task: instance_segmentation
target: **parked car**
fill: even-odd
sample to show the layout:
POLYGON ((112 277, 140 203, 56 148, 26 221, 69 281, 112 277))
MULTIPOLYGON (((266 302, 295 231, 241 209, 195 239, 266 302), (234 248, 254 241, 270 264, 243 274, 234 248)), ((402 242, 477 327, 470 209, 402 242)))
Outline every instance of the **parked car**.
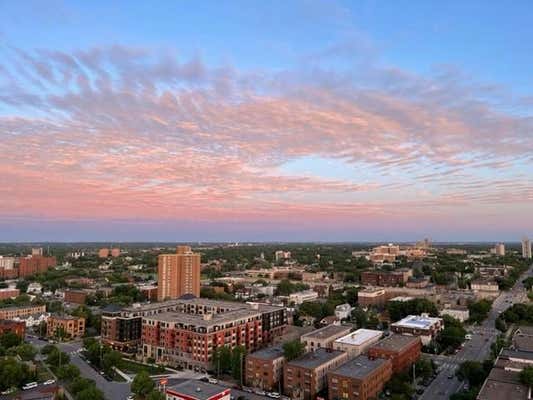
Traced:
POLYGON ((130 394, 127 398, 127 400, 134 400, 135 397, 134 394, 130 394))
POLYGON ((53 379, 51 379, 46 381, 42 384, 45 385, 50 385, 55 383, 56 381, 53 379))
POLYGON ((209 379, 208 377, 208 382, 212 384, 218 384, 218 380, 215 378, 210 377, 209 379))
POLYGON ((243 387, 242 390, 249 393, 253 393, 253 389, 248 387, 243 387))
POLYGON ((256 389, 255 391, 254 389, 254 393, 261 396, 265 396, 266 394, 266 392, 260 389, 256 389))
POLYGON ((38 385, 38 383, 36 382, 32 382, 28 383, 23 386, 22 387, 23 390, 29 390, 37 387, 38 385))
POLYGON ((280 393, 276 392, 269 392, 268 391, 267 396, 271 398, 278 399, 281 397, 280 393))

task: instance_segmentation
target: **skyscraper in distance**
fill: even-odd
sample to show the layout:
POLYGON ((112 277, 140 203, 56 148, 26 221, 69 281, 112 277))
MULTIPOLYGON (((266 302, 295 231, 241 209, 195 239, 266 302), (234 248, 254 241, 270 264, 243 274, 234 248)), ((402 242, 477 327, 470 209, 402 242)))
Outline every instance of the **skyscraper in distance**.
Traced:
POLYGON ((192 252, 190 246, 178 246, 175 254, 162 254, 158 256, 158 300, 175 299, 187 294, 191 294, 200 297, 200 254, 192 252))
POLYGON ((527 259, 531 259, 532 257, 532 251, 531 242, 529 238, 525 237, 522 240, 522 257, 527 259))

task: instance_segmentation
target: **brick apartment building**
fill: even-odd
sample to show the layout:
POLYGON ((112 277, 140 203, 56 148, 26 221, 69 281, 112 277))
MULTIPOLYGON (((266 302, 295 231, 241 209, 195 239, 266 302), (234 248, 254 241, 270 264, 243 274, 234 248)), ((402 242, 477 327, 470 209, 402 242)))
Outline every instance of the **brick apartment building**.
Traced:
POLYGON ((369 306, 377 307, 381 307, 386 303, 387 299, 386 293, 385 289, 377 288, 366 288, 368 289, 363 289, 358 292, 358 304, 362 307, 371 307, 369 306))
POLYGON ((300 340, 306 347, 306 351, 313 351, 317 350, 321 348, 332 348, 335 340, 340 338, 350 333, 353 325, 328 325, 324 327, 310 332, 301 336, 300 340))
POLYGON ((421 354, 421 349, 422 345, 419 337, 394 334, 373 345, 368 349, 368 357, 373 359, 376 358, 382 358, 391 360, 393 373, 398 373, 406 371, 410 366, 418 360, 421 354))
POLYGON ((20 337, 24 338, 25 335, 26 325, 24 322, 18 321, 4 320, 0 320, 0 335, 10 332, 14 333, 20 337))
POLYGON ((15 288, 4 288, 0 289, 0 300, 2 300, 16 297, 20 294, 20 290, 15 288))
POLYGON ((47 337, 54 337, 58 335, 59 330, 63 330, 67 338, 82 338, 85 332, 85 318, 81 317, 76 317, 67 315, 61 316, 55 316, 53 315, 48 318, 47 325, 47 337))
POLYGON ((370 359, 362 355, 333 370, 329 371, 327 375, 328 385, 328 395, 330 399, 365 400, 378 398, 378 394, 383 390, 384 384, 392 377, 392 365, 390 360, 384 359, 370 359))
MULTIPOLYGON (((170 313, 175 313, 176 321, 169 321, 169 324, 179 323, 180 316, 191 318, 195 316, 197 320, 203 319, 203 315, 207 314, 215 316, 239 310, 259 314, 260 327, 254 335, 260 334, 263 336, 257 341, 262 344, 271 343, 274 339, 282 334, 287 325, 286 308, 256 303, 252 304, 218 301, 200 298, 185 298, 133 307, 123 308, 111 305, 102 310, 102 324, 101 333, 103 342, 113 348, 124 352, 133 353, 139 350, 143 337, 143 325, 148 326, 144 330, 148 336, 150 330, 148 321, 149 317, 170 313), (143 324, 143 318, 148 320, 143 324)), ((173 344, 169 342, 167 347, 163 341, 163 345, 158 345, 150 348, 150 352, 158 346, 163 357, 163 350, 172 352, 170 348, 173 344)), ((192 331, 194 323, 189 326, 184 325, 179 332, 192 331)), ((166 329, 164 321, 160 321, 156 324, 166 329)), ((211 320, 219 320, 219 316, 211 320)), ((184 337, 189 334, 183 333, 184 337)), ((152 326, 156 325, 154 320, 152 326)), ((187 355, 182 356, 187 359, 187 355)))
POLYGON ((68 303, 81 304, 85 304, 85 303, 87 296, 87 292, 86 292, 82 290, 76 290, 68 289, 64 291, 64 301, 68 303))
POLYGON ((344 352, 325 348, 321 348, 313 352, 310 352, 297 359, 287 362, 284 375, 284 393, 294 400, 310 400, 314 399, 316 395, 326 387, 327 383, 327 372, 338 367, 347 361, 347 354, 344 352))
POLYGON ((225 346, 231 349, 239 345, 243 346, 249 351, 254 351, 262 346, 262 335, 261 312, 249 309, 236 309, 214 314, 210 313, 193 314, 182 312, 168 312, 156 315, 143 317, 142 324, 142 335, 143 357, 155 359, 159 363, 163 363, 186 368, 193 368, 197 367, 203 370, 211 369, 214 353, 218 347, 225 346))
POLYGON ((365 352, 369 347, 380 340, 384 332, 378 330, 362 329, 357 330, 337 339, 333 343, 333 348, 347 353, 350 359, 354 358, 365 352))
POLYGON ((158 256, 158 300, 177 299, 184 295, 191 294, 195 296, 200 296, 200 271, 201 257, 199 253, 194 253, 189 246, 177 246, 175 254, 162 254, 158 256))
POLYGON ((365 285, 386 287, 389 286, 402 286, 406 284, 408 280, 412 275, 412 270, 408 269, 399 269, 401 270, 389 271, 366 271, 362 272, 361 277, 361 283, 365 285))
POLYGON ((13 279, 17 277, 18 277, 18 270, 15 266, 15 261, 16 261, 15 257, 10 257, 0 256, 0 278, 3 279, 13 279))
POLYGON ((30 316, 34 314, 41 314, 46 312, 46 305, 31 305, 29 306, 18 306, 12 307, 0 308, 0 319, 5 319, 10 320, 16 318, 22 318, 30 316))
POLYGON ((245 381, 248 386, 256 387, 263 390, 281 392, 281 388, 283 379, 283 369, 286 361, 281 347, 277 346, 273 347, 268 347, 257 351, 246 356, 245 381))
POLYGON ((45 272, 49 269, 57 265, 56 259, 55 257, 37 256, 28 256, 19 259, 18 276, 21 277, 31 276, 32 275, 45 272))

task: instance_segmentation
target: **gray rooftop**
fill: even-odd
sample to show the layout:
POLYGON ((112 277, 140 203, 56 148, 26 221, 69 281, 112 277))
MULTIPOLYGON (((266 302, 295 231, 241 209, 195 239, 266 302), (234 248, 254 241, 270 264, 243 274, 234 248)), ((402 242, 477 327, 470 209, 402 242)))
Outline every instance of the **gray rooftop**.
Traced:
POLYGON ((169 322, 178 322, 185 325, 189 324, 191 325, 208 327, 236 320, 251 318, 255 318, 262 315, 260 312, 249 309, 239 309, 222 313, 212 314, 210 319, 204 319, 204 314, 194 314, 179 312, 174 312, 172 311, 144 317, 145 319, 169 322))
POLYGON ((338 357, 340 357, 346 354, 345 352, 336 350, 326 350, 325 348, 321 348, 316 351, 307 353, 301 357, 300 357, 287 363, 288 366, 295 366, 313 369, 338 357))
POLYGON ((344 325, 327 325, 327 326, 314 331, 308 333, 302 336, 302 338, 311 339, 325 339, 330 337, 337 336, 347 333, 351 330, 352 326, 344 325))
POLYGON ((372 348, 376 348, 395 351, 400 351, 406 347, 411 345, 415 342, 419 342, 420 341, 419 337, 415 336, 411 336, 396 334, 394 334, 387 337, 372 345, 372 348))
POLYGON ((533 353, 531 352, 517 350, 513 350, 503 349, 500 355, 501 358, 510 358, 528 360, 533 361, 533 353))
POLYGON ((278 346, 273 346, 275 347, 268 347, 249 354, 249 357, 265 360, 271 360, 279 358, 284 356, 284 353, 282 348, 278 346))
POLYGON ((230 389, 198 380, 188 380, 183 382, 167 387, 167 391, 171 391, 194 398, 200 400, 206 400, 224 391, 230 389))
POLYGON ((378 369, 382 367, 385 363, 390 362, 386 359, 379 358, 373 359, 369 359, 366 355, 361 355, 331 371, 332 374, 334 374, 357 379, 363 379, 378 369))

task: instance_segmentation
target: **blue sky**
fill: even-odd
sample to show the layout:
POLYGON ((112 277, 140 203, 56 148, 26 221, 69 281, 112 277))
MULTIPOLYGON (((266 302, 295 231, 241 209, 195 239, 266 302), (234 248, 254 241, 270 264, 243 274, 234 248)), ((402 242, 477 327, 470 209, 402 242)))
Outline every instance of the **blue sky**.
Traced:
POLYGON ((533 211, 532 157, 533 57, 533 5, 530 1, 498 2, 356 1, 234 1, 174 2, 0 1, 0 93, 0 149, 6 154, 24 153, 24 157, 4 160, 5 187, 0 196, 6 206, 0 213, 1 240, 44 240, 80 232, 86 220, 84 240, 98 239, 97 228, 105 226, 106 240, 120 240, 134 220, 145 226, 130 235, 141 241, 144 230, 155 240, 322 239, 309 227, 324 228, 326 219, 330 240, 372 240, 388 238, 382 230, 392 220, 396 231, 388 237, 408 240, 420 234, 448 241, 455 231, 446 227, 447 221, 458 221, 458 239, 516 239, 532 228, 522 216, 533 211), (280 218, 306 227, 280 234, 271 222, 280 218), (199 227, 190 238, 174 225, 188 226, 196 221, 199 227), (165 190, 167 200, 154 200, 148 187, 165 190), (182 200, 189 195, 196 200, 193 209, 182 200), (305 221, 309 213, 317 220, 305 221))

